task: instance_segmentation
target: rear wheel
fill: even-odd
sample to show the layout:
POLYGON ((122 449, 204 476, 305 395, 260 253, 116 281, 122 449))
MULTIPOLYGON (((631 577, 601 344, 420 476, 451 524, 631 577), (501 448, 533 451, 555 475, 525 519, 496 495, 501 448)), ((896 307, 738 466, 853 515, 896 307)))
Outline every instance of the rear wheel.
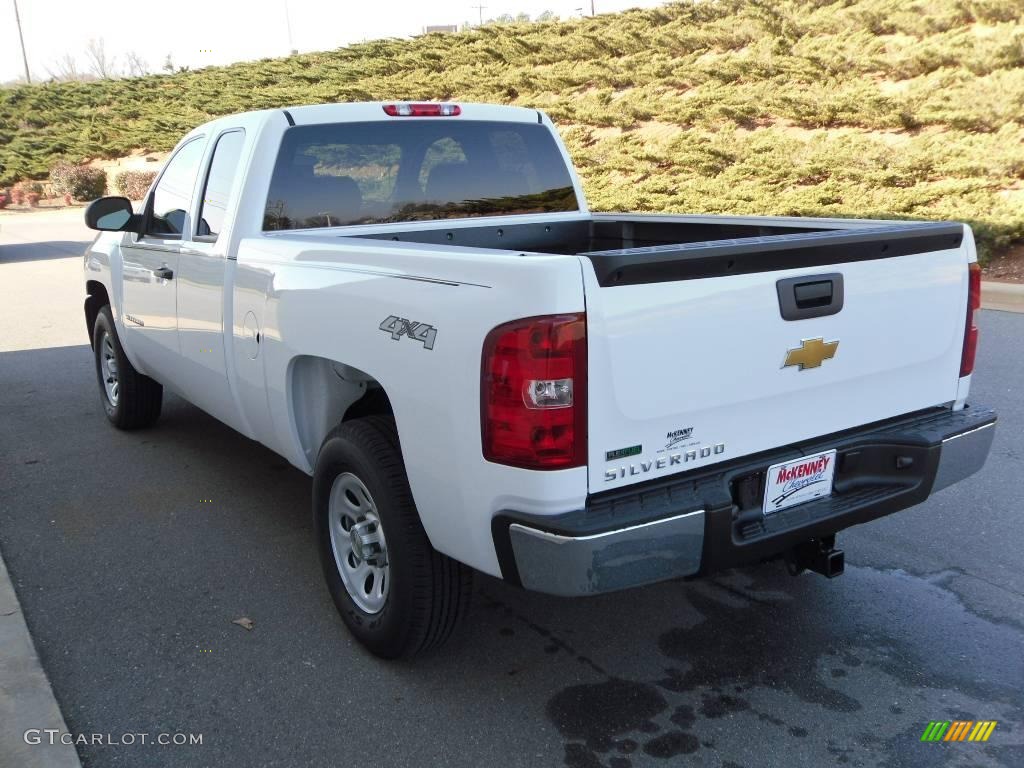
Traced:
POLYGON ((315 468, 313 502, 319 554, 328 587, 339 613, 351 632, 373 653, 384 658, 411 657, 437 647, 449 638, 468 606, 471 595, 471 570, 433 549, 422 526, 410 492, 393 420, 384 416, 370 416, 345 422, 328 435, 321 449, 315 468))
POLYGON ((161 412, 163 388, 159 383, 135 370, 126 356, 120 342, 109 305, 101 308, 97 316, 93 331, 93 348, 101 401, 108 419, 118 428, 127 430, 148 427, 156 422, 161 412))

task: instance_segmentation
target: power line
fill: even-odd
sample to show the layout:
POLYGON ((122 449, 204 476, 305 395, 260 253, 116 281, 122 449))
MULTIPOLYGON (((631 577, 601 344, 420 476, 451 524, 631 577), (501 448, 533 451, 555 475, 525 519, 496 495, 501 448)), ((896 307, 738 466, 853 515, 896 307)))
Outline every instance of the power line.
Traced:
POLYGON ((26 83, 31 83, 31 79, 24 42, 21 25, 20 17, 17 4, 17 0, 13 0, 15 16, 19 37, 23 59, 26 83))
POLYGON ((483 23, 482 12, 487 6, 481 4, 473 5, 469 7, 478 9, 479 15, 479 24, 482 26, 483 23))

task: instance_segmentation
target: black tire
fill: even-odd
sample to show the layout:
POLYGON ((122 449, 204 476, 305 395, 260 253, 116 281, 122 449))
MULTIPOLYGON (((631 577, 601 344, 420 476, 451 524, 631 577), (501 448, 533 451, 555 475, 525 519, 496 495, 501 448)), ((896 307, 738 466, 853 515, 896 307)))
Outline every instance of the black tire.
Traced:
POLYGON ((159 383, 135 370, 125 354, 118 336, 109 305, 100 308, 93 329, 93 351, 101 402, 108 418, 118 429, 129 430, 150 427, 157 421, 161 413, 163 389, 159 383), (104 357, 110 350, 106 345, 104 338, 109 339, 116 365, 117 394, 114 399, 108 394, 105 382, 104 357))
POLYGON ((313 508, 318 550, 328 588, 341 617, 354 636, 375 655, 388 659, 413 657, 444 644, 468 608, 472 590, 472 570, 433 549, 422 526, 411 495, 393 419, 387 416, 373 415, 344 422, 327 435, 319 454, 314 473, 313 508), (371 613, 360 607, 346 589, 332 547, 330 528, 330 498, 335 479, 346 472, 357 477, 369 492, 386 539, 389 590, 379 611, 371 613))

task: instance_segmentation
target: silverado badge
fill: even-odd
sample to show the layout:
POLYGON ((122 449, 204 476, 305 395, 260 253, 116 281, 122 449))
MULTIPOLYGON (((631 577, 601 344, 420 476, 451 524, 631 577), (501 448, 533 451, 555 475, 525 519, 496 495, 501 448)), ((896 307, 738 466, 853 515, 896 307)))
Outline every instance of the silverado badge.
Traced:
POLYGON ((815 368, 820 366, 823 360, 831 359, 835 354, 839 344, 839 340, 824 342, 822 337, 814 339, 805 339, 801 341, 800 347, 788 350, 782 367, 798 366, 798 370, 803 370, 807 368, 815 368))

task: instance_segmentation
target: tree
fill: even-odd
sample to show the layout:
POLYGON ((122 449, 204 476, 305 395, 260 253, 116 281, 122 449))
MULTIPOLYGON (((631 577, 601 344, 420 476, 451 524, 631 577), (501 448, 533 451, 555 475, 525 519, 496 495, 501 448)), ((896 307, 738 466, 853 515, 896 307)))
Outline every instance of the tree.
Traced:
POLYGON ((61 58, 55 61, 52 68, 47 67, 47 71, 52 79, 59 81, 72 81, 82 79, 82 73, 78 70, 76 58, 71 53, 66 53, 61 58))
POLYGON ((551 11, 547 10, 537 16, 536 19, 537 22, 543 22, 554 21, 558 19, 558 16, 551 11))
POLYGON ((128 52, 125 57, 126 63, 125 62, 126 75, 129 77, 139 77, 144 76, 150 73, 149 65, 147 61, 140 56, 135 50, 128 52))
POLYGON ((116 59, 105 52, 105 44, 103 38, 97 39, 90 39, 86 47, 85 55, 87 64, 91 72, 101 79, 108 79, 116 76, 115 63, 116 59))
POLYGON ((164 62, 161 69, 166 72, 172 75, 175 71, 175 65, 174 65, 171 53, 168 53, 165 58, 164 62))

